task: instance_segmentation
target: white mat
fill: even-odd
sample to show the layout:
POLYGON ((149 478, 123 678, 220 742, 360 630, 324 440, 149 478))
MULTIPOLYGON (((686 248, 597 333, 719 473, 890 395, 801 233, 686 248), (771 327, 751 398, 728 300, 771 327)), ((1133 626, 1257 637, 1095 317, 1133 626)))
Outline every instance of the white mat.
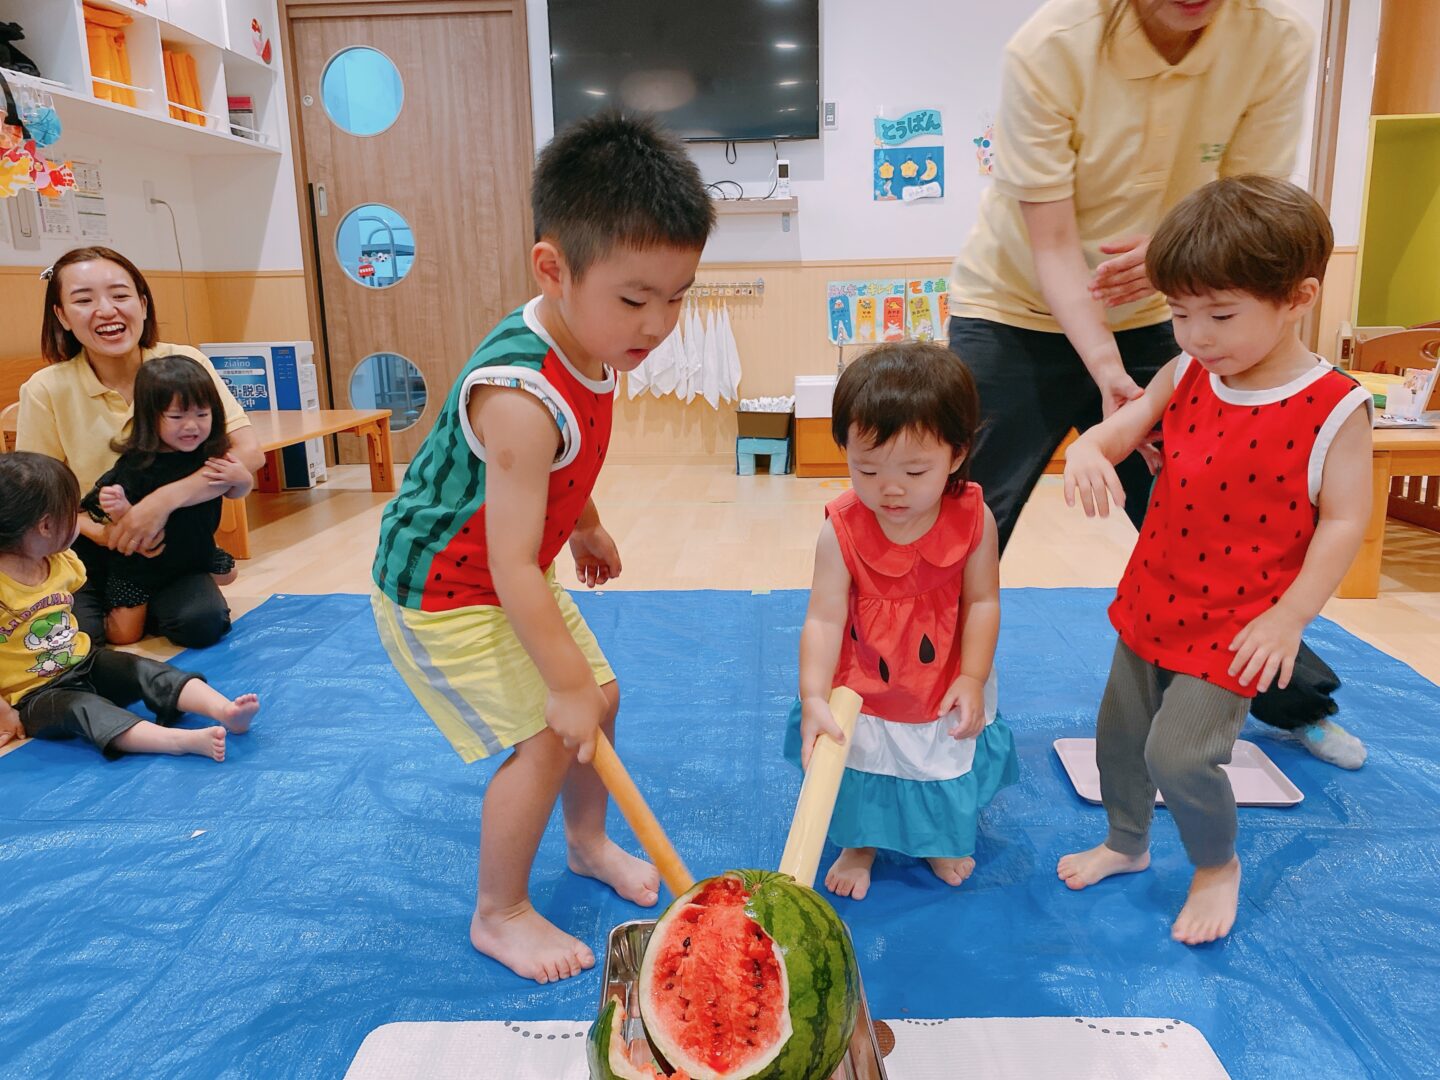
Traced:
MULTIPOLYGON (((1228 1075, 1202 1034, 1190 1025, 1173 1020, 1151 1019, 1049 1017, 890 1021, 877 1024, 888 1080, 1228 1080, 1228 1075)), ((586 1022, 392 1022, 373 1031, 366 1038, 345 1076, 352 1080, 590 1080, 585 1057, 586 1022)))
MULTIPOLYGON (((1243 806, 1291 806, 1303 801, 1304 795, 1257 744, 1238 739, 1233 747, 1231 764, 1221 767, 1230 778, 1237 804, 1243 806)), ((1055 739, 1053 746, 1077 792, 1086 801, 1097 804, 1102 801, 1094 738, 1055 739)), ((1163 798, 1157 791, 1156 802, 1163 805, 1163 798)))

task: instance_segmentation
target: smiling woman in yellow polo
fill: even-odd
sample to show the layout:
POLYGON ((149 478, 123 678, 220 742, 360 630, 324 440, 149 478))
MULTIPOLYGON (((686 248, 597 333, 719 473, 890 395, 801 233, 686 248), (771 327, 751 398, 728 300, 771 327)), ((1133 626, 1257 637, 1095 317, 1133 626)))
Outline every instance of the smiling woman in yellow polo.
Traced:
MULTIPOLYGON (((130 425, 135 375, 144 363, 160 355, 183 354, 203 365, 217 382, 226 411, 222 421, 231 439, 230 454, 254 472, 264 461, 249 421, 205 357, 193 348, 160 344, 152 295, 142 273, 118 252, 99 247, 78 249, 58 259, 48 280, 41 349, 49 365, 22 385, 16 447, 45 454, 69 464, 85 492, 118 458, 110 443, 130 425)), ((83 630, 98 644, 105 642, 104 613, 96 587, 104 578, 109 548, 126 554, 153 549, 163 538, 164 524, 173 510, 215 497, 201 471, 144 497, 117 523, 101 525, 82 513, 76 548, 91 580, 75 596, 74 612, 83 630)), ((200 647, 214 643, 230 629, 229 613, 222 594, 209 574, 188 575, 150 598, 148 629, 182 645, 200 647)))

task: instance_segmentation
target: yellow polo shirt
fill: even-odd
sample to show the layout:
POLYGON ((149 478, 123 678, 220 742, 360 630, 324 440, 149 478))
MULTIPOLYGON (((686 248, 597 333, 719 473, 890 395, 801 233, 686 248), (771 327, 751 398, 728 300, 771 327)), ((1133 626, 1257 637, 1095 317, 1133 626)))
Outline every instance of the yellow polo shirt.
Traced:
MULTIPOLYGON (((1300 16, 1279 0, 1224 0, 1212 23, 1182 62, 1171 66, 1149 43, 1129 2, 1111 47, 1101 54, 1101 37, 1112 0, 1050 0, 1016 33, 1005 49, 993 182, 981 199, 978 220, 951 273, 950 313, 1039 331, 1062 332, 1042 297, 1019 204, 1074 200, 1082 248, 1092 269, 1108 257, 1099 252, 1101 242, 1133 233, 1152 234, 1169 208, 1216 177, 1253 173, 1284 177, 1290 174, 1300 133, 1303 94, 1311 68, 1313 35, 1300 16)), ((1118 330, 1158 324, 1170 316, 1159 293, 1107 313, 1111 328, 1118 330)))
MULTIPOLYGON (((70 360, 48 366, 35 373, 21 386, 16 449, 46 454, 68 464, 77 477, 82 493, 87 492, 99 477, 114 464, 118 456, 110 447, 110 442, 127 432, 133 415, 132 403, 101 383, 82 351, 70 360)), ((161 343, 142 352, 142 363, 161 356, 182 355, 195 360, 209 372, 220 390, 227 433, 251 423, 206 356, 193 347, 161 343)))

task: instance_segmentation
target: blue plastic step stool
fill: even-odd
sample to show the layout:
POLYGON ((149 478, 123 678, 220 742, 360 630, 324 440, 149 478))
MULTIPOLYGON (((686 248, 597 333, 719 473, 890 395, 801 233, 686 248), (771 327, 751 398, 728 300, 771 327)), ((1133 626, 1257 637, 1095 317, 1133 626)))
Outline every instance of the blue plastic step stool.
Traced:
POLYGON ((737 474, 744 476, 756 475, 756 456, 763 456, 769 458, 769 471, 771 475, 786 474, 790 472, 790 443, 788 439, 781 439, 750 437, 739 437, 736 444, 737 466, 737 474))

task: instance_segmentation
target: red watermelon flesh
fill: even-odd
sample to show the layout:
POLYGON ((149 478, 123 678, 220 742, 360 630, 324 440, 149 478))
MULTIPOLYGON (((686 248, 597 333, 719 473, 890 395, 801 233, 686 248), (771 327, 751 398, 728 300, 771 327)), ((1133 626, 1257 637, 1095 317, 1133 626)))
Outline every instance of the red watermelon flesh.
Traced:
POLYGON ((761 1071, 775 1058, 791 1034, 785 967, 773 938, 745 912, 750 893, 738 877, 725 876, 711 880, 657 931, 665 936, 648 944, 646 963, 652 996, 643 1005, 649 1030, 662 1029, 673 1043, 663 1049, 671 1065, 689 1068, 693 1075, 749 1076, 761 1071))

